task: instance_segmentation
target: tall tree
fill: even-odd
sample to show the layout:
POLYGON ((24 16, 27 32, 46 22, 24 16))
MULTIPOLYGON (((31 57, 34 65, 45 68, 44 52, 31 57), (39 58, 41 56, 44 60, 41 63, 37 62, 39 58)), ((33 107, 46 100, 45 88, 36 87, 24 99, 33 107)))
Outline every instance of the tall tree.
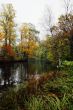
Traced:
POLYGON ((72 14, 68 14, 66 15, 62 15, 59 19, 59 29, 60 29, 62 34, 64 34, 62 36, 67 38, 69 42, 70 52, 70 59, 73 60, 73 15, 72 14))
POLYGON ((62 15, 59 19, 59 26, 63 33, 66 33, 69 41, 70 51, 70 60, 73 60, 73 12, 72 8, 73 8, 72 0, 64 0, 64 1, 65 15, 62 15))
POLYGON ((23 54, 24 52, 29 56, 33 56, 35 49, 37 46, 38 37, 37 36, 39 32, 35 29, 35 26, 29 23, 25 23, 23 24, 22 25, 20 30, 21 36, 21 41, 20 46, 21 48, 20 49, 22 52, 23 54))
POLYGON ((13 8, 12 4, 7 4, 2 6, 2 10, 0 14, 0 25, 2 26, 2 30, 4 34, 4 41, 5 39, 4 45, 8 45, 6 44, 10 45, 14 45, 13 44, 15 40, 15 34, 16 36, 15 31, 15 24, 14 20, 15 16, 15 10, 13 8))

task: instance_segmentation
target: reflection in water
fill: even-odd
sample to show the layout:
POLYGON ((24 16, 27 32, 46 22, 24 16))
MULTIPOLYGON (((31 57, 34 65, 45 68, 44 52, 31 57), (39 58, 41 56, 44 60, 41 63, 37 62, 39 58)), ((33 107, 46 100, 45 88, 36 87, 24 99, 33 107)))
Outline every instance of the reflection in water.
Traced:
POLYGON ((28 62, 22 63, 24 62, 20 63, 4 63, 0 64, 0 87, 6 86, 9 85, 7 86, 19 83, 21 83, 26 80, 31 76, 29 75, 32 75, 44 73, 48 71, 49 71, 49 67, 48 69, 49 66, 42 62, 38 61, 30 61, 32 62, 28 62))

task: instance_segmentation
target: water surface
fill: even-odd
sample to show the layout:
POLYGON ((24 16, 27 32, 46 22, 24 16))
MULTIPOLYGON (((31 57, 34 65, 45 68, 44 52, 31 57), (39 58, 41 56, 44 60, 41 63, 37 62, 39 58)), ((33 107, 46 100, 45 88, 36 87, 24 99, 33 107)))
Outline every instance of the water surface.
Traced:
POLYGON ((44 63, 46 62, 36 61, 31 61, 27 62, 15 63, 7 63, 9 62, 1 63, 0 66, 0 89, 2 89, 2 87, 12 85, 16 85, 14 84, 25 82, 23 81, 28 80, 28 77, 29 79, 31 75, 41 74, 44 73, 49 72, 50 68, 50 64, 44 63))

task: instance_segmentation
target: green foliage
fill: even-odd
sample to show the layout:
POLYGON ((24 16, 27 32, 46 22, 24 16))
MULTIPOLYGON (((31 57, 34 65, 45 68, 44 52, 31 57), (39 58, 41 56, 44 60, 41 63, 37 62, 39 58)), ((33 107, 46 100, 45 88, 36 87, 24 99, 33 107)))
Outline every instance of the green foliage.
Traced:
POLYGON ((42 44, 40 45, 39 46, 36 51, 36 57, 42 60, 45 59, 46 61, 47 57, 47 53, 48 51, 46 47, 42 44))
POLYGON ((69 66, 67 67, 72 66, 73 66, 73 61, 65 61, 62 63, 64 66, 69 66))

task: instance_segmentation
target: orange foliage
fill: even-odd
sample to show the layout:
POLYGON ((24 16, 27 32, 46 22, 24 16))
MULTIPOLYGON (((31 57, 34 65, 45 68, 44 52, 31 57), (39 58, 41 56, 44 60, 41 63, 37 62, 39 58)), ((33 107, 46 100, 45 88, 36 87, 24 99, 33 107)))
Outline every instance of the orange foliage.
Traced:
POLYGON ((24 42, 20 44, 19 43, 19 48, 20 52, 23 52, 21 53, 25 52, 28 56, 30 59, 34 54, 35 49, 36 50, 38 46, 36 42, 32 40, 28 41, 30 42, 24 42))
POLYGON ((11 45, 7 45, 5 46, 4 44, 3 48, 9 56, 15 56, 15 53, 11 45))

